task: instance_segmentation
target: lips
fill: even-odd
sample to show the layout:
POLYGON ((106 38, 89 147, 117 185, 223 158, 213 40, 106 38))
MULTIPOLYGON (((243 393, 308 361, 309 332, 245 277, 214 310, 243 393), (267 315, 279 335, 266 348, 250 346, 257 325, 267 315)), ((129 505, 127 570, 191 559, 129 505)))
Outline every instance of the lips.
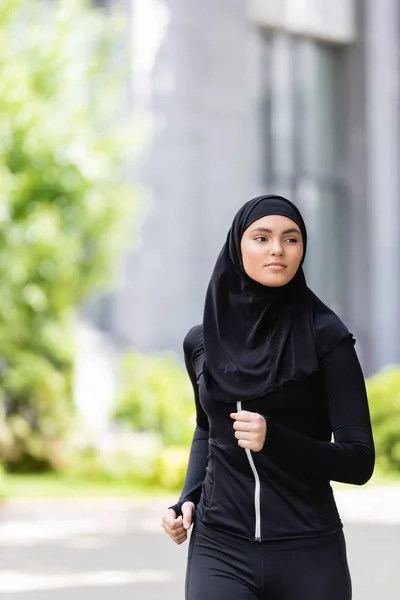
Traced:
POLYGON ((284 268, 287 266, 281 263, 268 263, 270 264, 266 265, 267 267, 284 268))

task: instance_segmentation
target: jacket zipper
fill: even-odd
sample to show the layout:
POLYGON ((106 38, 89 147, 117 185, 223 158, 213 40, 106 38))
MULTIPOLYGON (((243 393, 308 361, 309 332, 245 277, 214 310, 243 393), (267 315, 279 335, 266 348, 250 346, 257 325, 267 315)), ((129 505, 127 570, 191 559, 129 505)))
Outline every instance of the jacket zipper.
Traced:
MULTIPOLYGON (((250 449, 246 448, 245 449, 246 454, 255 479, 255 493, 254 497, 255 511, 255 541, 261 541, 261 522, 260 499, 260 481, 258 473, 254 463, 253 457, 250 449)), ((237 408, 238 412, 242 410, 241 401, 237 401, 237 408)))

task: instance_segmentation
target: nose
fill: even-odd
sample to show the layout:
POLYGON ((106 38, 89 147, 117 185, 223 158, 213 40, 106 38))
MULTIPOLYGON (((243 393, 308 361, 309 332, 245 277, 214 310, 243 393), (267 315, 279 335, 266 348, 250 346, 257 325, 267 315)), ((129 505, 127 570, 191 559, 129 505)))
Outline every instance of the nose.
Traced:
POLYGON ((273 255, 281 255, 282 253, 282 247, 281 243, 279 239, 275 239, 272 243, 270 247, 270 254, 273 255))

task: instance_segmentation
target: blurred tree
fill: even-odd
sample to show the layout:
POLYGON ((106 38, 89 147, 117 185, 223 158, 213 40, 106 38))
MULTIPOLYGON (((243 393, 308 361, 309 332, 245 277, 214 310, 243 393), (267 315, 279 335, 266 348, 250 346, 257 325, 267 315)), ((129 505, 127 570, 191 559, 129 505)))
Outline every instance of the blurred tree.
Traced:
POLYGON ((120 114, 124 73, 119 69, 115 41, 120 39, 120 21, 86 5, 83 1, 62 0, 54 3, 37 0, 2 0, 0 7, 0 414, 0 460, 8 470, 21 471, 57 468, 62 462, 61 441, 73 419, 71 388, 73 369, 73 326, 76 307, 94 290, 109 282, 115 260, 127 239, 134 212, 139 207, 124 174, 127 161, 127 149, 132 147, 131 130, 120 114))
POLYGON ((158 434, 165 446, 180 446, 187 447, 192 440, 195 423, 195 411, 192 386, 185 370, 174 355, 165 354, 153 355, 143 355, 136 351, 131 351, 123 357, 121 365, 121 381, 115 409, 113 416, 115 420, 126 424, 138 432, 153 432, 158 434))

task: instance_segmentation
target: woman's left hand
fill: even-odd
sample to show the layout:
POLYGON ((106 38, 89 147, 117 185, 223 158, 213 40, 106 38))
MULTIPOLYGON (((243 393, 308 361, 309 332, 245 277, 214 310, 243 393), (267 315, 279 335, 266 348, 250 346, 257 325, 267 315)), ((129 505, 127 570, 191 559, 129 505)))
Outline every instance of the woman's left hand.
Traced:
POLYGON ((238 445, 243 448, 247 448, 255 452, 259 452, 263 447, 266 439, 267 427, 266 419, 260 414, 244 410, 238 411, 240 412, 230 414, 231 418, 234 419, 233 427, 235 430, 235 436, 238 440, 238 445))

